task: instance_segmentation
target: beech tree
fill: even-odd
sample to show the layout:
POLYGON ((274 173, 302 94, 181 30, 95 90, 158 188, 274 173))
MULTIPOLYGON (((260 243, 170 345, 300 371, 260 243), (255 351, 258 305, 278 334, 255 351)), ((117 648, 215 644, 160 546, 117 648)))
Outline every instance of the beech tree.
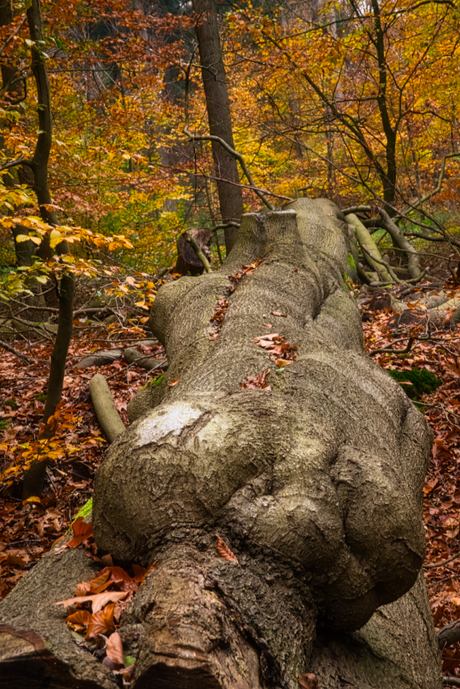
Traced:
MULTIPOLYGON (((234 150, 234 143, 226 73, 223 61, 215 4, 214 0, 194 0, 194 9, 197 14, 196 32, 198 41, 202 75, 210 132, 211 136, 220 138, 234 150)), ((220 209, 223 223, 239 221, 243 212, 243 204, 236 159, 218 140, 212 139, 212 147, 220 209)), ((225 227, 225 238, 227 253, 232 249, 237 236, 237 226, 225 227)))
MULTIPOLYGON (((66 616, 56 604, 72 605, 101 567, 84 552, 57 548, 44 558, 0 605, 0 685, 116 687, 127 656, 134 660, 133 686, 260 689, 330 687, 436 689, 441 686, 437 642, 420 569, 424 554, 421 496, 431 436, 420 414, 393 381, 364 355, 359 314, 348 287, 359 278, 375 285, 400 282, 401 276, 382 256, 369 230, 383 228, 407 259, 407 278, 414 283, 423 277, 416 252, 400 228, 412 220, 428 230, 416 213, 427 197, 420 185, 414 201, 410 182, 399 192, 396 185, 407 151, 398 157, 397 139, 413 112, 392 91, 389 44, 393 19, 383 26, 381 6, 375 2, 364 17, 354 8, 354 29, 337 49, 336 36, 315 26, 312 44, 283 27, 282 41, 262 14, 248 28, 260 53, 250 61, 275 64, 262 91, 282 123, 285 102, 289 108, 289 130, 272 129, 271 155, 257 157, 267 141, 267 118, 255 117, 258 91, 253 87, 240 110, 261 136, 232 134, 226 78, 213 6, 196 1, 197 31, 210 134, 195 135, 190 121, 176 130, 212 144, 216 177, 223 220, 238 221, 242 206, 236 160, 248 176, 244 199, 251 205, 278 173, 274 196, 290 203, 300 183, 280 142, 291 138, 295 100, 289 92, 291 76, 308 87, 295 115, 295 146, 309 151, 319 139, 326 148, 325 164, 351 182, 336 193, 350 201, 382 197, 382 204, 348 206, 346 213, 324 200, 299 199, 278 212, 245 215, 235 244, 236 228, 227 234, 228 257, 221 268, 199 277, 187 276, 160 289, 148 324, 166 349, 169 370, 135 397, 129 407, 131 428, 108 435, 115 438, 101 465, 95 487, 93 521, 98 556, 111 556, 117 565, 155 567, 127 607, 118 606, 121 655, 112 667, 76 643, 66 627, 66 616), (360 99, 328 81, 329 67, 349 77, 350 46, 373 65, 362 80, 354 69, 360 99), (341 141, 340 160, 326 135, 341 141), (395 215, 395 200, 411 202, 395 215), (250 156, 253 179, 245 160, 250 156)), ((94 126, 75 124, 75 87, 57 119, 72 117, 65 174, 60 170, 65 207, 105 227, 111 248, 113 227, 126 220, 126 207, 132 208, 136 233, 141 218, 160 210, 175 194, 197 199, 187 180, 194 174, 190 164, 166 166, 149 138, 181 120, 175 103, 168 110, 161 99, 163 70, 175 61, 179 72, 193 69, 187 54, 153 41, 155 22, 134 3, 134 16, 117 2, 75 7, 74 32, 81 37, 68 50, 82 59, 84 78, 73 76, 72 86, 84 83, 77 120, 94 117, 94 126), (98 15, 111 31, 93 38, 98 15), (89 190, 69 201, 73 181, 89 190), (136 17, 143 23, 135 34, 136 17)), ((204 109, 199 90, 190 98, 190 119, 199 122, 204 109)), ((33 70, 41 78, 39 40, 38 32, 32 40, 33 70)), ((442 56, 457 53, 443 31, 442 56)), ((415 56, 407 71, 419 74, 423 60, 415 56)), ((49 106, 39 136, 50 134, 49 106)), ((55 228, 60 238, 73 237, 71 228, 55 228)), ((27 14, 36 32, 33 10, 40 4, 34 0, 27 14)), ((436 218, 433 226, 443 240, 447 234, 436 218)), ((55 57, 56 82, 66 83, 55 57)), ((41 169, 34 155, 27 163, 32 171, 41 169)), ((226 20, 230 28, 241 19, 237 12, 226 20)), ((440 159, 457 156, 454 135, 452 149, 440 159)), ((425 183, 433 185, 432 170, 426 169, 425 183)), ((406 93, 405 76, 395 91, 406 93)))
MULTIPOLYGON (((112 443, 99 469, 95 485, 93 523, 99 553, 109 552, 118 563, 157 564, 122 614, 118 633, 124 653, 136 659, 132 686, 264 689, 310 687, 384 687, 430 689, 441 688, 437 642, 420 569, 425 552, 420 503, 431 438, 424 420, 398 385, 363 353, 360 315, 343 276, 349 272, 355 237, 338 208, 328 202, 301 199, 281 212, 245 215, 235 247, 220 270, 198 277, 185 277, 161 288, 152 311, 149 328, 164 343, 170 365, 160 384, 146 387, 130 405, 131 426, 112 443)), ((59 602, 71 606, 77 583, 93 578, 99 566, 79 550, 51 550, 0 604, 0 685, 117 687, 112 671, 71 638, 59 602)))

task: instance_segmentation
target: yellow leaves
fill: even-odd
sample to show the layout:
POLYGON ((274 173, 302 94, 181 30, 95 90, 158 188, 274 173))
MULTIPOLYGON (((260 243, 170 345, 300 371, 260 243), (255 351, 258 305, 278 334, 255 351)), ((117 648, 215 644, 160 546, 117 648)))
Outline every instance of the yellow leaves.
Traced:
POLYGON ((60 231, 56 229, 53 229, 50 234, 50 247, 54 249, 58 244, 62 242, 63 238, 63 237, 60 231))
POLYGON ((135 306, 147 310, 149 310, 149 307, 144 300, 136 302, 135 301, 135 306))

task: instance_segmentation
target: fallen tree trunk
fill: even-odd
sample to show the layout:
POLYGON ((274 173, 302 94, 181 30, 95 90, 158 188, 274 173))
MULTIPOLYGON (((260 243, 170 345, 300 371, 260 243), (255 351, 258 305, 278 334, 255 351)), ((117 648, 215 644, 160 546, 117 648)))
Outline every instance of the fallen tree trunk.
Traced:
MULTIPOLYGON (((335 205, 301 199, 282 212, 245 216, 236 245, 221 270, 199 277, 185 277, 160 289, 149 324, 165 347, 170 366, 159 385, 146 387, 131 404, 130 417, 141 417, 112 443, 99 469, 95 487, 93 520, 97 545, 120 562, 158 563, 121 618, 120 634, 127 652, 137 658, 133 687, 201 689, 298 689, 301 675, 315 673, 320 689, 437 689, 442 686, 436 638, 422 577, 417 579, 424 556, 424 536, 421 521, 421 497, 431 437, 423 418, 396 383, 364 354, 360 316, 344 278, 350 267, 349 229, 335 205), (221 558, 216 551, 216 532, 237 557, 221 558)), ((0 668, 21 677, 22 668, 40 667, 43 660, 26 633, 36 633, 56 661, 47 686, 82 687, 115 687, 113 676, 89 654, 72 653, 63 613, 52 606, 49 579, 51 552, 0 605, 0 619, 7 642, 0 668)), ((71 595, 82 574, 80 565, 65 578, 62 570, 79 556, 67 553, 53 568, 56 601, 71 595)))

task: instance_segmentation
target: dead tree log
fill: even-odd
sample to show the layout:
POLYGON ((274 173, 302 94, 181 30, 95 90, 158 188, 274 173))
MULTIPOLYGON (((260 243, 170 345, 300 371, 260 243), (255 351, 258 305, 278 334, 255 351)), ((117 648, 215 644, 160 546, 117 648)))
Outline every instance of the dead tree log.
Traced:
POLYGON ((177 251, 178 257, 173 272, 183 275, 189 274, 192 275, 199 275, 203 273, 204 266, 203 262, 199 257, 194 248, 187 240, 186 236, 189 235, 194 239, 204 255, 206 260, 210 260, 210 246, 212 235, 212 230, 204 228, 193 228, 187 232, 183 232, 179 237, 177 241, 177 251))
MULTIPOLYGON (((151 329, 165 346, 170 366, 160 385, 147 387, 131 404, 130 417, 141 417, 109 447, 96 478, 93 519, 96 542, 119 562, 159 563, 122 616, 120 632, 128 653, 137 657, 133 688, 154 686, 163 689, 299 689, 299 675, 313 671, 321 689, 437 689, 442 686, 437 643, 422 577, 418 577, 425 552, 421 517, 422 490, 431 437, 423 418, 396 383, 364 354, 359 312, 344 279, 350 268, 348 227, 333 204, 300 199, 283 212, 245 216, 235 248, 220 270, 200 277, 186 277, 160 288, 150 319, 151 329), (220 558, 215 550, 216 532, 226 541, 240 563, 220 558)), ((50 583, 52 552, 17 586, 0 607, 6 651, 0 661, 0 675, 21 677, 22 668, 43 668, 43 660, 29 633, 37 634, 55 662, 47 687, 76 686, 81 688, 117 686, 109 671, 77 648, 71 652, 63 614, 50 604, 50 586, 60 586, 56 600, 72 595, 77 579, 70 567, 67 579, 61 571, 80 556, 68 553, 55 563, 50 583)))

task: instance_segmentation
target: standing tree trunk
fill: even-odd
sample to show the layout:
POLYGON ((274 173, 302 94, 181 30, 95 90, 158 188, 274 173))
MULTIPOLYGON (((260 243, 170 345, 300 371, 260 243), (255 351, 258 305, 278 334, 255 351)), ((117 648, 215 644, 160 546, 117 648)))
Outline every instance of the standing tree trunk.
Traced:
POLYGON ((48 165, 52 141, 52 125, 50 87, 46 63, 46 57, 43 47, 43 24, 40 0, 32 0, 27 10, 27 15, 30 37, 34 43, 31 47, 32 64, 31 65, 37 89, 39 130, 37 142, 33 158, 30 164, 34 176, 33 186, 40 209, 41 216, 44 221, 53 225, 57 224, 56 216, 52 207, 52 203, 48 180, 48 165))
MULTIPOLYGON (((25 96, 25 89, 22 85, 23 94, 18 94, 18 72, 17 67, 13 59, 9 60, 3 59, 0 66, 2 79, 2 88, 1 93, 3 106, 11 107, 19 101, 23 100, 25 96)), ((23 234, 27 234, 28 230, 22 226, 17 224, 13 226, 13 234, 15 246, 15 253, 18 266, 27 266, 32 264, 33 260, 33 255, 36 251, 36 246, 32 241, 16 242, 16 236, 23 234)), ((13 21, 13 10, 11 0, 0 0, 0 27, 9 26, 13 21)), ((15 183, 15 177, 13 172, 8 173, 4 172, 3 181, 6 186, 13 186, 15 183)), ((5 149, 5 143, 4 136, 0 134, 0 147, 6 155, 9 153, 5 149)), ((5 118, 2 122, 2 130, 11 125, 5 118)), ((30 300, 30 303, 34 304, 34 300, 30 300)))
MULTIPOLYGON (((121 617, 120 631, 125 653, 137 657, 133 689, 153 686, 164 689, 297 689, 311 681, 298 676, 314 672, 320 689, 440 689, 442 685, 436 639, 420 567, 423 561, 422 492, 431 439, 424 419, 395 382, 363 353, 360 315, 343 277, 349 270, 350 237, 339 210, 329 202, 300 199, 283 212, 245 215, 236 246, 220 270, 198 277, 186 277, 160 288, 149 324, 165 347, 170 365, 162 383, 142 391, 129 413, 141 417, 109 447, 98 473, 95 486, 93 521, 97 545, 120 562, 159 563, 121 617), (240 563, 217 556, 215 533, 223 538, 240 563)), ((115 678, 93 655, 74 643, 54 602, 71 596, 79 580, 92 578, 96 569, 81 552, 49 553, 0 605, 0 630, 6 642, 0 645, 0 687, 42 686, 116 689, 115 678)))
MULTIPOLYGON (((27 163, 33 172, 33 185, 43 221, 52 225, 58 224, 51 200, 48 178, 48 165, 52 141, 52 125, 50 87, 43 46, 43 23, 40 0, 32 0, 27 12, 30 37, 34 43, 31 47, 32 69, 37 89, 38 105, 39 133, 33 159, 27 163)), ((54 415, 57 405, 61 399, 67 354, 72 332, 74 289, 74 280, 72 274, 64 273, 56 283, 59 305, 59 324, 51 360, 46 402, 43 421, 45 426, 39 437, 46 438, 53 434, 54 426, 49 424, 50 418, 54 415)), ((46 466, 46 461, 36 460, 24 476, 23 491, 23 500, 33 495, 40 496, 43 489, 46 466)), ((43 258, 49 258, 51 254, 49 236, 45 236, 37 253, 43 258)), ((58 254, 68 253, 68 244, 64 241, 55 247, 58 254)))
MULTIPOLYGON (((210 134, 221 138, 234 150, 231 117, 226 75, 222 55, 217 18, 214 0, 194 0, 193 4, 195 12, 199 14, 196 27, 208 117, 210 134)), ((222 146, 218 142, 212 141, 212 147, 221 215, 223 222, 240 220, 243 212, 243 204, 236 159, 222 146)), ((234 227, 225 228, 225 238, 227 254, 231 251, 237 237, 238 229, 234 227)))

